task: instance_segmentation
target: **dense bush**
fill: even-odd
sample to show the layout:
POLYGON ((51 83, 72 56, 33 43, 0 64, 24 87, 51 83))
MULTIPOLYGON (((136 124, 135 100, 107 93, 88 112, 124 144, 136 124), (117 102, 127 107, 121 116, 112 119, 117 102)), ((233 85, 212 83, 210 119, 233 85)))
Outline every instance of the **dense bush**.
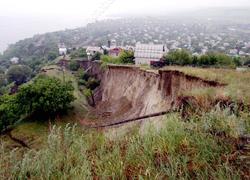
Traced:
POLYGON ((134 54, 132 51, 123 51, 119 56, 119 58, 121 62, 121 63, 126 64, 133 64, 134 62, 134 57, 135 59, 134 54))
POLYGON ((46 76, 40 76, 39 78, 35 79, 33 83, 25 85, 22 86, 16 96, 18 104, 22 104, 21 110, 27 114, 31 114, 36 113, 42 114, 44 113, 48 115, 53 115, 58 112, 66 110, 70 104, 74 99, 73 92, 73 86, 69 83, 63 83, 58 79, 54 78, 50 78, 46 76))
POLYGON ((169 53, 164 58, 164 59, 168 65, 179 65, 184 66, 184 65, 203 66, 212 66, 231 67, 238 66, 242 65, 240 59, 235 57, 236 58, 233 58, 224 54, 220 53, 208 53, 204 55, 198 56, 194 55, 193 57, 188 51, 182 50, 177 50, 169 53))
POLYGON ((75 60, 71 60, 69 64, 69 69, 72 71, 76 71, 80 68, 80 64, 76 61, 75 60))
POLYGON ((58 53, 51 51, 53 52, 49 52, 47 56, 47 58, 50 62, 51 61, 57 58, 58 54, 58 53))
POLYGON ((101 60, 103 63, 118 64, 133 64, 134 62, 134 53, 130 51, 123 51, 118 57, 114 57, 106 55, 101 56, 101 60))
POLYGON ((5 85, 6 81, 5 78, 6 80, 5 74, 1 74, 0 72, 0 88, 5 85))
POLYGON ((250 66, 250 56, 246 56, 248 57, 245 57, 243 61, 244 61, 243 64, 247 66, 250 66))
POLYGON ((13 82, 14 82, 18 85, 25 83, 31 76, 31 70, 28 66, 22 65, 14 65, 12 66, 11 66, 7 72, 7 78, 10 83, 13 82))
POLYGON ((165 59, 167 63, 167 64, 172 65, 186 65, 191 64, 192 60, 191 62, 191 56, 187 51, 183 50, 179 50, 171 52, 165 57, 165 59))
POLYGON ((103 63, 116 64, 121 64, 121 62, 119 58, 118 57, 114 57, 107 55, 103 55, 101 56, 101 60, 103 63))
POLYGON ((12 125, 17 121, 19 120, 21 112, 19 106, 20 108, 20 104, 17 103, 16 97, 15 95, 9 96, 11 95, 3 95, 5 96, 0 96, 0 133, 3 129, 4 131, 8 126, 12 125))
POLYGON ((73 92, 73 88, 71 84, 67 83, 62 83, 59 79, 46 77, 47 76, 41 76, 34 80, 34 82, 21 86, 17 94, 13 95, 5 95, 0 97, 0 131, 4 130, 7 126, 12 125, 17 121, 23 116, 23 117, 35 114, 40 115, 44 117, 48 117, 53 118, 55 114, 63 111, 67 110, 70 104, 74 99, 73 92))

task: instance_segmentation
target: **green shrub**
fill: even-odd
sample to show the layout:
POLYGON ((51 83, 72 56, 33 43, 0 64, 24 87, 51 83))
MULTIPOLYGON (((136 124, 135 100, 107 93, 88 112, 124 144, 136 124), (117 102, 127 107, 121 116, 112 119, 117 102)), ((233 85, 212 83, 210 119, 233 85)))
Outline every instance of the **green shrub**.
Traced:
POLYGON ((71 60, 69 64, 69 69, 72 71, 76 71, 80 68, 80 64, 76 61, 75 60, 71 60))
POLYGON ((13 82, 14 82, 19 85, 24 83, 28 81, 31 76, 31 70, 28 66, 22 65, 14 65, 10 67, 7 72, 7 78, 10 83, 13 82))
POLYGON ((8 128, 8 126, 12 125, 20 119, 20 115, 21 113, 19 107, 20 106, 16 100, 16 96, 14 95, 3 95, 5 96, 0 96, 0 132, 8 128))
POLYGON ((83 94, 87 97, 90 98, 92 96, 92 92, 91 89, 87 89, 87 88, 83 90, 83 94))
POLYGON ((74 102, 73 90, 74 90, 73 86, 69 83, 62 83, 59 79, 47 77, 48 76, 41 76, 36 79, 35 79, 33 83, 22 86, 17 94, 17 101, 21 106, 22 112, 26 113, 27 114, 40 113, 44 113, 48 115, 53 115, 58 112, 67 110, 68 107, 73 100, 74 102))

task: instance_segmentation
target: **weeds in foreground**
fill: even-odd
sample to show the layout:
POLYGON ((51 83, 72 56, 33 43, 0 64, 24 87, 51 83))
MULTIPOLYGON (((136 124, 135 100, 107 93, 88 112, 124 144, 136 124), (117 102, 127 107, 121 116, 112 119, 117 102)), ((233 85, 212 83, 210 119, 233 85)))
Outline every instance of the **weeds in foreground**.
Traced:
POLYGON ((239 166, 236 162, 240 162, 239 155, 232 158, 232 154, 236 151, 235 146, 236 141, 241 134, 249 133, 246 127, 249 121, 248 116, 236 117, 225 112, 216 111, 202 115, 202 117, 191 117, 189 122, 183 122, 178 114, 172 114, 167 117, 161 128, 158 132, 151 126, 143 136, 138 133, 128 135, 125 137, 115 141, 106 138, 103 133, 92 131, 87 131, 83 132, 75 126, 68 126, 64 129, 54 127, 48 138, 47 146, 37 151, 33 150, 29 150, 24 153, 17 149, 10 151, 6 151, 3 144, 0 148, 0 178, 3 179, 28 179, 91 179, 95 178, 106 179, 205 179, 234 179, 247 178, 247 174, 244 168, 244 161, 239 166), (218 133, 223 131, 223 135, 218 133))

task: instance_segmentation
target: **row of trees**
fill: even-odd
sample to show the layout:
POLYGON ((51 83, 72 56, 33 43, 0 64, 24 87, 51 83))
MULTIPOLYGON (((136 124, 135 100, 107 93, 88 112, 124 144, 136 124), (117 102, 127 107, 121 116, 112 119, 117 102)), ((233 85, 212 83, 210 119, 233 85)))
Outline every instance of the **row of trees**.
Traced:
POLYGON ((198 56, 190 54, 188 51, 182 50, 177 50, 169 53, 164 58, 164 59, 168 65, 180 65, 182 66, 186 65, 201 66, 227 66, 231 67, 238 66, 242 65, 241 59, 237 57, 231 57, 227 55, 220 53, 208 53, 204 55, 198 56))
POLYGON ((18 93, 11 95, 6 95, 0 96, 0 131, 4 130, 22 118, 27 116, 34 115, 40 116, 48 118, 54 118, 56 114, 65 111, 69 108, 70 103, 75 99, 73 95, 73 86, 69 83, 63 83, 58 79, 45 76, 40 76, 35 79, 33 83, 26 84, 20 87, 18 93))

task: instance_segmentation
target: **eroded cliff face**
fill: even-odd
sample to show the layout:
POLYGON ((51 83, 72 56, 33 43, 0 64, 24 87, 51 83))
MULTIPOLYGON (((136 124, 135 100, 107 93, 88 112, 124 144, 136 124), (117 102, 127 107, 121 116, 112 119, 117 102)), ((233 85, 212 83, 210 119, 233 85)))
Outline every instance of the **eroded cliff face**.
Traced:
POLYGON ((101 85, 96 94, 97 103, 96 112, 104 119, 106 118, 110 120, 119 120, 137 117, 155 113, 169 110, 175 107, 177 99, 182 92, 197 88, 215 86, 221 86, 217 82, 205 81, 199 78, 186 75, 177 71, 166 71, 152 72, 140 69, 140 68, 128 66, 108 66, 102 74, 101 81, 101 85))

